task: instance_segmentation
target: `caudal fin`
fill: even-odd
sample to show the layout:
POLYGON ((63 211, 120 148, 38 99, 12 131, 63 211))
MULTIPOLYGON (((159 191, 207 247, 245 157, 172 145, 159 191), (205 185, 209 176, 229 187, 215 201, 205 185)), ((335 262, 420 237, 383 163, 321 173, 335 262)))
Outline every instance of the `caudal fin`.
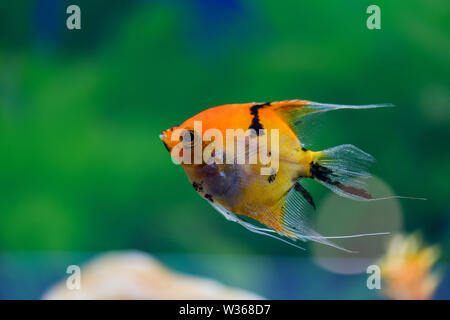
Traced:
POLYGON ((363 151, 352 145, 346 144, 317 152, 315 158, 310 164, 310 169, 311 177, 320 183, 324 185, 339 195, 356 200, 372 200, 373 198, 367 190, 367 186, 363 179, 370 177, 369 169, 375 160, 371 155, 363 151))

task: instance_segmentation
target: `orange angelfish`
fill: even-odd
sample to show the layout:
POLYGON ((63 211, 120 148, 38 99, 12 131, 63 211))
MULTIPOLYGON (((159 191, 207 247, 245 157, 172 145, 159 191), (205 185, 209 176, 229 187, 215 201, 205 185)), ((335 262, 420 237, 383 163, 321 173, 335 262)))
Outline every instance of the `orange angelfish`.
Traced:
POLYGON ((302 184, 302 179, 312 179, 322 184, 341 196, 357 200, 374 200, 368 191, 363 179, 370 177, 368 170, 374 160, 372 156, 351 145, 347 144, 320 151, 307 150, 304 144, 305 128, 314 116, 327 111, 342 109, 365 109, 392 106, 385 104, 354 106, 325 104, 302 100, 288 100, 279 102, 232 104, 219 106, 208 109, 187 120, 179 126, 164 131, 160 136, 174 161, 181 164, 196 191, 229 220, 239 223, 250 231, 270 236, 298 247, 293 241, 299 239, 303 241, 315 241, 347 251, 329 240, 331 238, 343 238, 363 235, 324 237, 313 230, 307 218, 309 212, 315 210, 315 204, 311 195, 302 184), (267 227, 253 225, 246 217, 252 218, 267 227))

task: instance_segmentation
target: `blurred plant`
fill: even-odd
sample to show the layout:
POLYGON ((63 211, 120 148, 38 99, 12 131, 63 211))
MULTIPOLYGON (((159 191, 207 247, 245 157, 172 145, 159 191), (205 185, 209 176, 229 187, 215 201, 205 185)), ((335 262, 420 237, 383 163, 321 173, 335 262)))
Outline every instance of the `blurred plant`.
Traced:
POLYGON ((402 235, 397 235, 390 241, 386 255, 379 261, 383 279, 385 284, 382 293, 389 298, 398 300, 409 299, 422 300, 431 299, 440 281, 440 276, 436 273, 430 272, 433 266, 440 256, 440 250, 437 245, 426 247, 423 243, 422 238, 417 232, 408 236, 402 235))

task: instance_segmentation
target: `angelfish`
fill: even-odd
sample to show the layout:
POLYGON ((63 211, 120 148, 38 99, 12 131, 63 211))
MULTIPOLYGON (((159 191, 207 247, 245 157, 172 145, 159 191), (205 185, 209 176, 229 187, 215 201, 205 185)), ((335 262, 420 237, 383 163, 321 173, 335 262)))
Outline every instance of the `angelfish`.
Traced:
POLYGON ((189 163, 181 163, 191 184, 200 195, 229 220, 239 223, 250 231, 276 238, 297 247, 295 240, 314 241, 348 251, 328 239, 380 234, 380 233, 325 237, 314 231, 308 217, 316 206, 312 196, 304 186, 304 179, 313 179, 341 196, 356 200, 368 201, 374 199, 367 189, 364 179, 370 177, 369 168, 374 161, 372 156, 352 145, 346 144, 319 151, 308 150, 303 142, 309 133, 306 129, 315 116, 331 110, 348 109, 366 109, 393 106, 389 104, 376 104, 359 106, 326 104, 303 100, 288 100, 276 102, 232 104, 223 105, 207 109, 187 120, 179 126, 164 130, 160 137, 168 151, 173 154, 176 146, 183 145, 175 152, 184 156, 190 155, 198 161, 189 163), (216 149, 210 147, 218 139, 203 139, 202 133, 195 129, 197 123, 201 123, 203 133, 209 129, 219 131, 225 138, 227 130, 251 133, 243 135, 246 147, 244 158, 248 159, 259 150, 249 151, 251 142, 265 136, 265 144, 256 148, 266 148, 268 156, 277 151, 276 166, 261 162, 259 156, 256 163, 237 163, 236 158, 240 152, 231 152, 231 156, 226 152, 235 147, 228 142, 217 143, 216 149), (209 157, 194 155, 195 151, 204 151, 209 148, 209 157), (278 143, 270 143, 274 131, 278 134, 278 143), (271 169, 268 174, 261 174, 262 166, 271 169), (256 220, 260 225, 253 223, 249 218, 256 220))

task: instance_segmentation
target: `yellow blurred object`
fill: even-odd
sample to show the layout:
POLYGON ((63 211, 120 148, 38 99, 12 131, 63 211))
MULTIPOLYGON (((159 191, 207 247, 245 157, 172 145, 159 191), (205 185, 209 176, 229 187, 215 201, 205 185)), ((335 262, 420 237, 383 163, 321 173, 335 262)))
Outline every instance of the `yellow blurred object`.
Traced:
POLYGON ((263 299, 262 297, 247 291, 227 287, 214 280, 186 275, 171 271, 154 258, 144 253, 138 252, 112 252, 100 256, 81 268, 81 289, 68 289, 65 281, 60 282, 43 295, 43 299, 71 300, 76 299, 173 299, 263 299))
POLYGON ((440 249, 436 246, 425 247, 419 234, 413 234, 408 236, 401 235, 397 235, 391 240, 386 254, 379 262, 385 287, 382 292, 386 296, 392 299, 402 300, 406 299, 419 300, 431 299, 440 281, 439 275, 431 272, 432 267, 438 259, 440 254, 440 249))

